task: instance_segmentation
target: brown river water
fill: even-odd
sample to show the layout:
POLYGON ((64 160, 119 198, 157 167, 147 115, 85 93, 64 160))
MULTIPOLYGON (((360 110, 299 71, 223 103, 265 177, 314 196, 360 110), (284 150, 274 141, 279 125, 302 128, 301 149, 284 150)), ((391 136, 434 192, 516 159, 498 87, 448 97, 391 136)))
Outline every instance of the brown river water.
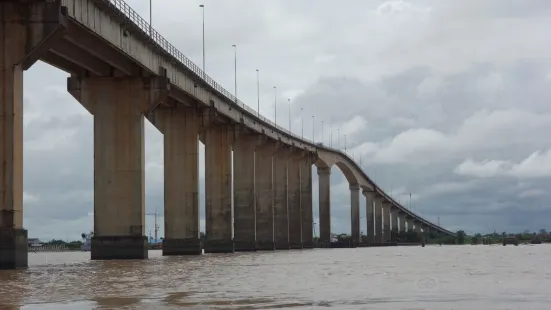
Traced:
POLYGON ((255 309, 484 309, 551 309, 551 268, 549 262, 551 255, 551 245, 489 246, 465 246, 390 247, 382 248, 325 249, 226 254, 212 254, 195 257, 163 257, 160 251, 149 251, 150 259, 141 261, 90 261, 89 253, 77 252, 55 253, 29 253, 29 269, 14 271, 0 271, 0 309, 255 309))

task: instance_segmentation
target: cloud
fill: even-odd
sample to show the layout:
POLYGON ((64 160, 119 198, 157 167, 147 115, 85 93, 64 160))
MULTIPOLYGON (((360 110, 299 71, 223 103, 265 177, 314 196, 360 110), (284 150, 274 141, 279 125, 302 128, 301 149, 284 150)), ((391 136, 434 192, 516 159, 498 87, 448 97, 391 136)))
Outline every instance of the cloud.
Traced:
POLYGON ((518 163, 507 160, 486 160, 478 162, 468 159, 455 168, 454 172, 457 174, 467 176, 482 178, 487 178, 503 176, 507 176, 519 178, 528 178, 551 177, 551 150, 544 151, 546 152, 537 151, 531 154, 525 159, 518 163))

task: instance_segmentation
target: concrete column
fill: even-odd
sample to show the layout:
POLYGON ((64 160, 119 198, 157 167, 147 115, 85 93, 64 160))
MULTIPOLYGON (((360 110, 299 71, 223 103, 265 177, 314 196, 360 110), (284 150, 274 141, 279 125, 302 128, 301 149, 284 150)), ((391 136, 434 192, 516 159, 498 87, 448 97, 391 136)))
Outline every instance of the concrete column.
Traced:
POLYGON ((406 219, 407 225, 407 231, 414 231, 413 219, 409 218, 406 219))
POLYGON ((415 227, 415 232, 419 233, 418 234, 422 233, 421 225, 420 222, 416 222, 414 223, 415 227))
POLYGON ((0 6, 0 126, 0 141, 2 141, 0 156, 0 176, 0 240, 0 269, 9 269, 24 268, 28 266, 27 231, 23 227, 23 71, 29 69, 47 50, 61 39, 66 28, 67 22, 66 10, 62 15, 61 4, 57 2, 41 2, 1 1, 0 6))
POLYGON ((144 113, 153 104, 168 95, 168 82, 166 78, 144 78, 140 77, 120 78, 106 78, 70 77, 67 84, 69 92, 89 111, 94 115, 94 235, 91 246, 91 259, 135 259, 148 257, 147 239, 145 235, 144 146, 144 113))
POLYGON ((360 243, 360 212, 359 208, 360 202, 360 186, 357 184, 351 184, 349 188, 351 196, 351 232, 352 246, 355 247, 360 243))
POLYGON ((255 162, 256 210, 256 244, 257 250, 275 250, 274 235, 274 208, 272 178, 273 178, 272 167, 272 155, 274 151, 274 145, 270 144, 257 149, 256 153, 255 162))
POLYGON ((255 185, 255 150, 259 142, 259 137, 245 133, 240 133, 239 137, 236 139, 233 150, 233 159, 234 165, 233 169, 234 175, 234 242, 236 251, 256 251, 256 226, 255 185))
POLYGON ((382 196, 378 195, 375 195, 375 201, 374 199, 375 205, 374 204, 375 216, 375 237, 376 243, 382 243, 384 242, 382 221, 383 223, 382 214, 383 214, 382 209, 383 208, 382 203, 382 196))
POLYGON ((233 126, 228 124, 216 124, 212 123, 205 131, 205 194, 206 216, 206 232, 205 253, 230 253, 234 251, 234 245, 232 235, 233 222, 232 219, 232 201, 231 182, 232 178, 231 165, 231 155, 233 135, 233 126))
POLYGON ((398 224, 398 209, 396 208, 391 208, 390 213, 391 211, 391 219, 392 223, 391 227, 392 231, 397 232, 399 231, 398 224))
POLYGON ((331 168, 327 167, 317 167, 318 178, 319 186, 319 217, 320 237, 319 241, 321 246, 329 246, 331 239, 331 223, 330 200, 330 184, 331 168))
POLYGON ((384 242, 389 242, 391 239, 391 231, 390 224, 391 226, 390 210, 391 206, 390 202, 385 201, 382 205, 384 207, 382 208, 383 214, 383 228, 384 242))
POLYGON ((302 154, 293 154, 289 156, 288 171, 288 208, 289 230, 289 241, 291 249, 302 249, 302 232, 301 203, 300 164, 302 160, 302 154))
POLYGON ((274 182, 273 186, 274 190, 274 231, 275 249, 290 249, 289 238, 288 204, 288 186, 287 182, 288 154, 284 151, 278 151, 273 158, 273 166, 274 182))
POLYGON ((399 220, 400 232, 406 232, 407 230, 406 225, 407 227, 406 220, 406 215, 402 213, 400 213, 399 216, 399 220))
POLYGON ((375 241, 374 234, 374 226, 375 222, 374 219, 374 203, 375 193, 371 191, 363 191, 363 193, 366 198, 366 212, 367 230, 366 234, 368 239, 366 243, 371 244, 375 241))
POLYGON ((304 156, 300 164, 301 166, 300 176, 301 190, 301 204, 302 234, 302 238, 303 248, 313 248, 313 221, 312 198, 312 154, 307 154, 309 155, 304 156))
POLYGON ((169 107, 159 107, 148 115, 148 119, 163 133, 164 139, 164 224, 165 236, 163 240, 163 255, 201 255, 202 251, 200 239, 199 200, 199 177, 198 134, 199 124, 201 117, 197 114, 197 110, 180 104, 169 107))

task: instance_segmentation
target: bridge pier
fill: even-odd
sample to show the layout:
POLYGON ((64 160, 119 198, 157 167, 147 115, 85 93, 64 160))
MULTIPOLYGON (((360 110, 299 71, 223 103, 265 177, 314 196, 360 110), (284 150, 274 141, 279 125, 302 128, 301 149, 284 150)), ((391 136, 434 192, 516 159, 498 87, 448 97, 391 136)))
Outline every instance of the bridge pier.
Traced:
POLYGON ((278 150, 273 158, 273 170, 274 176, 273 180, 274 198, 274 234, 275 248, 279 250, 290 249, 289 236, 288 198, 288 185, 287 181, 288 171, 288 163, 289 161, 287 152, 284 150, 278 150))
MULTIPOLYGON (((398 209, 393 206, 390 211, 391 215, 392 224, 391 231, 392 229, 392 234, 395 235, 397 234, 399 230, 398 225, 398 209)), ((394 237, 394 238, 395 239, 397 236, 394 237)), ((394 239, 393 241, 395 241, 394 239)))
POLYGON ((164 255, 201 255, 202 251, 199 233, 199 188, 198 131, 201 118, 195 109, 178 104, 168 107, 159 107, 148 115, 149 120, 163 133, 164 143, 164 225, 165 235, 162 250, 164 255))
POLYGON ((288 159, 288 210, 289 232, 289 245, 291 249, 303 249, 302 240, 302 230, 301 207, 301 200, 300 165, 302 158, 301 154, 297 153, 292 153, 288 159))
POLYGON ((205 131, 205 194, 206 216, 206 240, 204 249, 206 253, 230 253, 234 252, 234 244, 232 236, 233 223, 232 220, 232 196, 231 189, 232 185, 231 156, 232 145, 234 134, 232 125, 226 124, 216 124, 214 119, 211 119, 209 124, 205 131))
POLYGON ((360 186, 357 184, 351 184, 349 187, 350 191, 351 203, 351 235, 352 247, 356 247, 360 242, 361 237, 360 234, 360 213, 359 206, 360 202, 359 198, 360 192, 360 186))
POLYGON ((3 176, 0 181, 0 269, 11 269, 24 268, 28 267, 27 240, 27 232, 23 227, 23 72, 28 69, 46 52, 61 39, 67 28, 67 11, 63 10, 59 0, 52 2, 40 2, 4 1, 0 2, 0 117, 0 139, 3 143, 0 155, 0 174, 3 176))
POLYGON ((273 143, 269 143, 258 148, 257 147, 255 161, 255 176, 256 198, 256 246, 257 250, 275 250, 274 235, 274 212, 273 185, 272 181, 273 173, 272 166, 273 162, 272 157, 274 150, 273 143))
POLYGON ((317 171, 319 183, 319 189, 318 193, 319 197, 319 219, 320 235, 319 242, 321 246, 329 246, 331 239, 331 225, 330 202, 330 182, 331 168, 327 167, 318 167, 317 171))
POLYGON ((389 242, 391 238, 391 227, 390 229, 391 222, 390 213, 391 203, 385 200, 382 204, 383 220, 383 242, 389 242))
POLYGON ((366 213, 367 229, 366 233, 367 237, 367 244, 371 244, 375 242, 374 233, 374 223, 375 225, 374 216, 374 192, 372 191, 365 191, 364 189, 363 193, 366 198, 366 213))
POLYGON ((300 198, 302 226, 302 240, 303 248, 313 248, 313 221, 312 198, 312 158, 310 154, 307 154, 302 157, 300 164, 300 182, 301 194, 300 198))
POLYGON ((405 232, 407 231, 406 226, 406 215, 403 213, 399 213, 399 218, 400 232, 405 232))
POLYGON ((382 217, 383 213, 382 209, 383 209, 382 203, 383 199, 380 195, 376 194, 374 202, 375 202, 374 208, 375 212, 375 237, 376 243, 382 243, 384 242, 383 229, 382 222, 383 224, 383 219, 382 217))
POLYGON ((145 217, 144 184, 144 113, 148 108, 167 94, 168 85, 166 79, 133 77, 127 78, 111 78, 69 77, 68 82, 68 91, 90 112, 94 115, 94 236, 92 240, 91 259, 142 259, 148 257, 147 238, 144 233, 145 217))
POLYGON ((256 231, 255 180, 255 150, 258 145, 258 137, 244 132, 240 131, 236 139, 233 155, 234 161, 234 237, 235 251, 256 251, 256 231))

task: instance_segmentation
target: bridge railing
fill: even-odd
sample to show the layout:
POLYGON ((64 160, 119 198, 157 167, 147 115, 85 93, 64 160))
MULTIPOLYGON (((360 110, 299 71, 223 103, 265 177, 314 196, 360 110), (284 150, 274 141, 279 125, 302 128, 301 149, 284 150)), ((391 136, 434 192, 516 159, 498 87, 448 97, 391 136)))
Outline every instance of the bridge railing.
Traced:
MULTIPOLYGON (((364 175, 368 179, 378 188, 374 181, 369 179, 359 164, 347 154, 337 149, 323 145, 317 144, 312 140, 306 139, 277 124, 273 121, 265 117, 241 101, 215 81, 193 62, 182 53, 160 34, 145 20, 123 0, 101 0, 110 4, 133 22, 151 40, 166 52, 179 61, 189 70, 193 72, 207 84, 224 96, 229 100, 249 113, 255 116, 265 123, 275 128, 281 132, 307 144, 328 150, 341 153, 350 161, 355 164, 364 175)), ((410 213, 420 218, 421 217, 406 209, 395 201, 399 205, 410 213)), ((428 224, 438 227, 430 222, 423 219, 428 224)))

